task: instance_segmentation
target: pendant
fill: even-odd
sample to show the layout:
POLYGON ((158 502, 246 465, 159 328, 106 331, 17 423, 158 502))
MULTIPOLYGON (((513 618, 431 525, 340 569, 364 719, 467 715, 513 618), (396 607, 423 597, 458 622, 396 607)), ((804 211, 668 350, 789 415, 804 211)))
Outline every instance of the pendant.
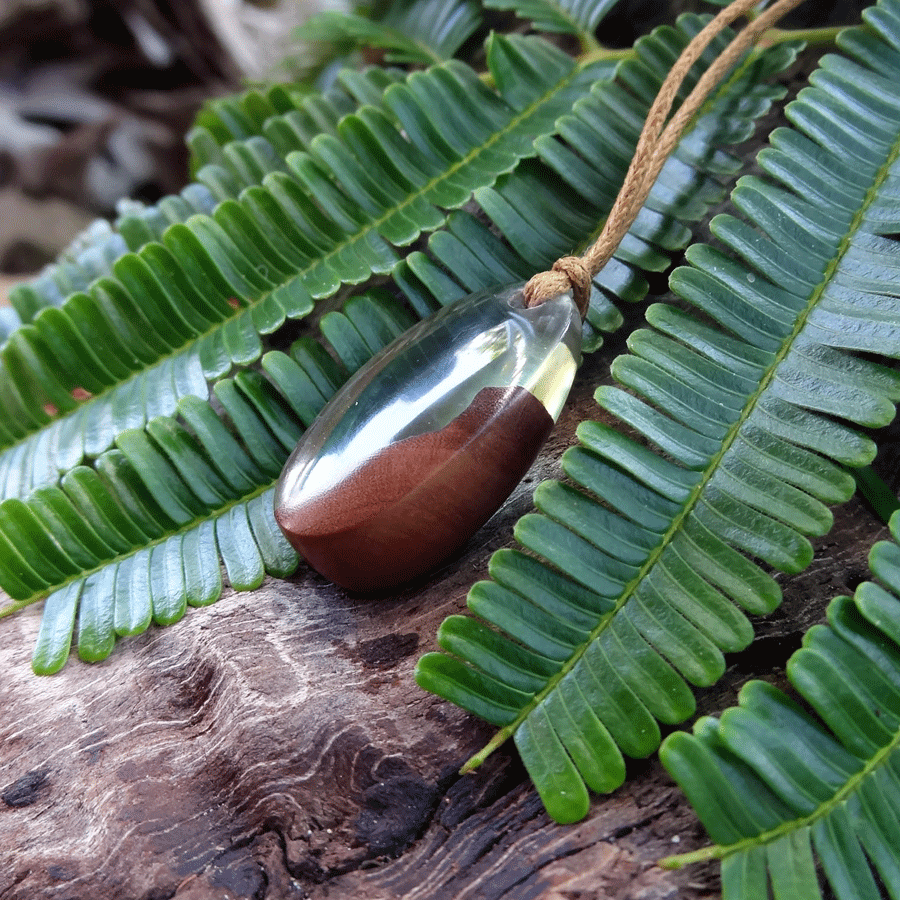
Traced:
POLYGON ((504 289, 467 296, 414 326, 365 364, 328 403, 295 448, 280 477, 275 494, 275 517, 285 536, 310 565, 329 580, 352 591, 380 590, 401 584, 429 570, 459 548, 500 507, 530 467, 560 413, 580 362, 582 320, 569 292, 529 309, 524 307, 520 285, 504 289))

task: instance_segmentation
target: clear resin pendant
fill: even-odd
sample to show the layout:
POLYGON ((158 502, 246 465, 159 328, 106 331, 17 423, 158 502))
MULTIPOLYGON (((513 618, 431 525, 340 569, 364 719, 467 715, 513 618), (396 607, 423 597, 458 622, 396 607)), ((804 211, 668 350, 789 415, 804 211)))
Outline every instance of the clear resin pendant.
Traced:
POLYGON ((275 493, 275 516, 284 534, 308 563, 328 579, 355 592, 393 587, 422 574, 460 547, 501 505, 528 470, 561 411, 580 361, 581 318, 569 292, 531 309, 524 308, 520 286, 465 297, 412 328, 368 362, 331 400, 298 444, 284 468, 275 493))

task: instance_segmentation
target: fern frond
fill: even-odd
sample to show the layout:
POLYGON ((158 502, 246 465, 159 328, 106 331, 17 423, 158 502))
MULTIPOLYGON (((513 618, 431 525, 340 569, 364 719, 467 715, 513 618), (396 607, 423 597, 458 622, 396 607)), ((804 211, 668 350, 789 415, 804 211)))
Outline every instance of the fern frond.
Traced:
MULTIPOLYGON (((893 98, 897 57, 887 52, 877 68, 850 58, 829 55, 787 114, 797 129, 776 131, 759 161, 769 178, 742 178, 732 198, 747 219, 719 216, 711 230, 732 252, 696 245, 686 253, 691 266, 676 270, 669 283, 701 316, 663 305, 649 307, 646 328, 629 336, 630 353, 614 361, 611 372, 622 387, 599 387, 597 402, 642 436, 641 442, 600 423, 584 422, 578 429, 580 444, 563 455, 563 468, 573 485, 547 481, 534 494, 539 511, 519 520, 514 535, 538 560, 514 550, 498 551, 489 567, 493 580, 473 586, 468 603, 473 612, 498 630, 489 641, 477 620, 455 620, 437 636, 444 652, 424 656, 416 674, 421 685, 501 727, 496 739, 473 762, 511 735, 549 812, 560 821, 576 821, 588 812, 588 790, 610 790, 624 772, 620 755, 645 756, 659 745, 659 722, 677 724, 695 711, 689 684, 710 685, 724 672, 723 654, 746 646, 753 634, 745 613, 767 613, 781 600, 778 585, 759 563, 790 573, 802 570, 812 557, 808 535, 823 534, 832 524, 827 504, 848 499, 854 481, 839 465, 863 465, 874 456, 874 444, 850 425, 882 426, 891 420, 900 392, 899 373, 852 351, 900 356, 900 308, 897 304, 894 184, 900 152, 900 113, 893 98), (823 180, 839 190, 822 191, 823 180)), ((895 42, 898 36, 867 27, 864 33, 895 42)), ((879 8, 897 13, 897 2, 886 0, 879 8)), ((844 44, 852 57, 855 31, 844 44)))
MULTIPOLYGON (((724 900, 748 900, 769 897, 768 881, 775 896, 820 897, 817 867, 837 900, 879 900, 881 882, 891 897, 900 896, 900 873, 896 858, 900 829, 896 813, 900 796, 900 596, 900 546, 886 540, 873 546, 869 563, 878 582, 863 582, 852 597, 837 597, 828 608, 827 625, 814 625, 787 666, 789 680, 813 713, 765 682, 751 681, 741 689, 738 706, 725 711, 719 718, 701 718, 690 734, 681 731, 668 737, 659 752, 662 762, 687 795, 716 846, 662 862, 678 866, 702 858, 721 858, 724 900)), ((890 520, 894 540, 900 539, 900 514, 890 520)))
POLYGON ((299 558, 283 538, 272 516, 272 493, 285 461, 300 435, 348 373, 408 328, 413 320, 397 302, 377 293, 348 300, 343 312, 328 312, 321 325, 342 365, 310 338, 299 339, 288 354, 273 350, 262 358, 262 373, 246 371, 214 385, 217 406, 193 396, 180 400, 177 417, 161 416, 118 435, 116 448, 101 454, 93 467, 75 466, 58 484, 37 489, 26 499, 0 502, 0 581, 16 603, 5 614, 29 604, 50 591, 33 661, 37 673, 51 673, 64 665, 74 635, 81 658, 92 662, 108 656, 117 636, 140 633, 152 622, 166 625, 178 620, 189 606, 212 604, 221 594, 220 560, 233 588, 247 591, 259 586, 265 573, 285 577, 295 570, 299 558))
POLYGON ((405 65, 428 65, 452 58, 465 42, 481 25, 480 4, 474 0, 420 0, 391 3, 383 18, 377 20, 361 14, 326 11, 314 14, 297 29, 295 34, 298 39, 311 45, 334 45, 346 52, 362 49, 384 50, 386 62, 405 65))
POLYGON ((385 87, 403 79, 403 72, 373 67, 360 72, 345 70, 327 91, 313 94, 291 91, 279 84, 263 92, 253 89, 238 95, 215 100, 202 110, 187 137, 192 151, 191 167, 199 179, 178 193, 151 205, 123 200, 114 223, 98 219, 56 261, 30 281, 11 290, 9 298, 21 321, 29 322, 46 306, 62 306, 71 295, 86 290, 98 278, 112 274, 113 264, 128 251, 136 252, 152 241, 159 241, 170 225, 183 223, 196 214, 211 214, 219 201, 237 198, 243 189, 260 184, 271 171, 287 171, 283 158, 297 149, 307 149, 313 137, 320 133, 336 134, 338 121, 366 103, 379 103, 385 87))
POLYGON ((316 299, 331 296, 340 285, 363 282, 374 273, 387 273, 397 260, 395 248, 444 223, 444 211, 465 203, 475 188, 488 184, 532 152, 533 136, 552 130, 553 124, 606 66, 576 68, 568 56, 537 40, 495 38, 488 54, 498 82, 512 85, 509 91, 492 92, 462 63, 447 63, 386 90, 383 101, 391 116, 372 106, 342 120, 339 136, 317 135, 308 151, 288 155, 285 172, 269 172, 263 183, 219 204, 211 215, 194 215, 165 229, 160 238, 117 260, 111 274, 69 298, 62 308, 46 308, 13 334, 0 355, 0 481, 20 495, 78 460, 77 441, 89 457, 103 451, 122 427, 135 427, 154 413, 171 413, 180 395, 206 392, 198 385, 256 360, 262 351, 261 336, 278 328, 285 319, 306 316, 316 299), (38 473, 30 465, 38 441, 63 455, 40 456, 38 473))

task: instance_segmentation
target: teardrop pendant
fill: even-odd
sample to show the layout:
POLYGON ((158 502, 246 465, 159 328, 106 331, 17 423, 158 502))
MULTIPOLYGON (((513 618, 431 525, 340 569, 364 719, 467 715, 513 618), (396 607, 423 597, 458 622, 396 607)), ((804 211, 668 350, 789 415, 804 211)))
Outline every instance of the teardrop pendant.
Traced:
POLYGON ((313 568, 333 582, 351 590, 368 591, 393 587, 424 573, 460 547, 500 507, 530 467, 560 413, 580 362, 581 318, 569 292, 529 309, 524 307, 521 285, 502 290, 470 295, 417 324, 362 367, 329 402, 295 448, 280 477, 275 494, 275 518, 287 538, 313 568))

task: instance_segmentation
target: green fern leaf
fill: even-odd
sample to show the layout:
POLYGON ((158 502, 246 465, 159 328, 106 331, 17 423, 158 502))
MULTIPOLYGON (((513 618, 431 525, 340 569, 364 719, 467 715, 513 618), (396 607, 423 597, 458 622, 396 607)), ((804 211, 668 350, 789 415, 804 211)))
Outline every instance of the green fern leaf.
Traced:
MULTIPOLYGON (((769 612, 781 599, 777 585, 757 561, 789 573, 803 570, 813 554, 807 536, 826 532, 832 520, 825 503, 845 501, 853 492, 853 480, 837 464, 865 465, 874 455, 874 444, 845 423, 878 427, 891 420, 900 391, 898 373, 851 352, 859 350, 896 357, 900 351, 896 280, 895 207, 892 188, 900 145, 900 118, 890 87, 897 75, 895 58, 888 53, 875 71, 862 61, 829 55, 788 113, 797 130, 777 130, 759 163, 770 178, 743 178, 732 196, 749 222, 725 215, 713 220, 713 231, 732 253, 697 245, 688 251, 689 266, 673 273, 671 288, 718 324, 711 325, 672 306, 652 305, 646 316, 651 327, 631 334, 628 354, 615 360, 611 372, 623 387, 600 387, 596 400, 646 439, 644 444, 600 423, 581 423, 578 446, 565 453, 562 467, 577 489, 550 481, 534 494, 539 513, 526 515, 515 527, 516 539, 543 562, 514 551, 500 551, 489 566, 493 581, 472 588, 468 602, 474 613, 534 653, 527 673, 538 687, 524 691, 486 661, 474 638, 484 628, 472 619, 470 644, 440 640, 444 652, 424 656, 416 672, 420 684, 499 725, 502 730, 485 751, 512 735, 549 813, 562 822, 586 815, 589 788, 600 790, 597 773, 616 752, 641 756, 654 751, 660 737, 654 720, 672 725, 692 715, 695 703, 687 684, 710 685, 724 670, 723 653, 745 647, 752 633, 744 614, 769 612), (841 189, 837 194, 820 189, 822 178, 841 189), (485 710, 484 697, 501 698, 494 708, 485 710)), ((843 43, 852 57, 857 31, 843 43)))
MULTIPOLYGON (((272 514, 272 493, 283 464, 300 435, 345 378, 348 370, 308 337, 298 341, 287 354, 272 350, 262 359, 263 374, 247 371, 215 384, 215 399, 222 412, 195 396, 180 400, 177 418, 162 416, 118 435, 116 448, 101 454, 93 467, 79 466, 66 474, 59 484, 36 490, 26 501, 10 500, 0 503, 0 580, 15 602, 6 614, 50 592, 32 664, 38 674, 54 673, 64 664, 74 637, 80 658, 92 662, 107 657, 117 637, 140 633, 151 624, 170 624, 183 616, 188 606, 212 604, 221 594, 220 560, 232 588, 248 591, 258 587, 266 573, 284 578, 295 570, 299 558, 280 533, 272 514)), ((324 327, 339 358, 354 368, 408 328, 413 321, 400 305, 382 293, 354 297, 341 313, 329 313, 324 327)))
POLYGON ((346 53, 352 50, 369 48, 383 50, 387 62, 408 65, 427 65, 452 58, 463 44, 481 25, 480 5, 472 0, 420 0, 412 1, 392 3, 382 19, 375 20, 364 15, 325 11, 313 15, 296 30, 296 38, 311 45, 335 45, 346 53))
MULTIPOLYGON (((878 900, 880 880, 892 897, 900 894, 900 876, 896 856, 900 832, 895 810, 900 793, 896 770, 900 761, 900 622, 900 546, 887 541, 876 544, 870 555, 870 568, 880 583, 864 582, 851 598, 839 596, 828 608, 828 624, 814 626, 788 664, 788 678, 813 715, 778 689, 755 680, 742 687, 738 706, 724 712, 719 719, 701 718, 690 735, 680 731, 667 738, 660 751, 661 759, 688 797, 717 846, 663 862, 679 866, 700 858, 721 858, 724 900, 748 900, 769 897, 768 881, 776 896, 821 897, 817 868, 838 900, 878 900)), ((900 540, 900 514, 890 521, 893 537, 900 540)))
POLYGON ((577 35, 585 46, 596 45, 594 34, 599 23, 615 4, 616 0, 484 0, 485 8, 512 10, 521 18, 531 21, 532 25, 536 30, 577 35))

